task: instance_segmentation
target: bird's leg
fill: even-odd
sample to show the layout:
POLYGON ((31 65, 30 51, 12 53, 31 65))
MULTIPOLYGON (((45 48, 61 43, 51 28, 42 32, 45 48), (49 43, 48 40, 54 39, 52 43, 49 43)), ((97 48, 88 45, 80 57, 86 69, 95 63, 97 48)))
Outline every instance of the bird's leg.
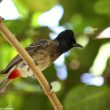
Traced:
POLYGON ((50 92, 53 93, 54 91, 53 92, 53 88, 50 82, 49 84, 50 92))
POLYGON ((49 82, 49 87, 52 91, 52 86, 49 82))

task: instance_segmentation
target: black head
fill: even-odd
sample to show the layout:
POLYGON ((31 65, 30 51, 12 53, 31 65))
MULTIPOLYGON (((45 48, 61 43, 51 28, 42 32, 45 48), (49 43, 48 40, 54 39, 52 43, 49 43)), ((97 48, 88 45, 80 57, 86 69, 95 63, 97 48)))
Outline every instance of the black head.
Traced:
POLYGON ((82 47, 80 44, 76 43, 76 42, 73 31, 71 30, 66 30, 62 32, 61 32, 56 39, 59 43, 59 45, 61 48, 61 52, 63 53, 67 51, 73 47, 82 47))

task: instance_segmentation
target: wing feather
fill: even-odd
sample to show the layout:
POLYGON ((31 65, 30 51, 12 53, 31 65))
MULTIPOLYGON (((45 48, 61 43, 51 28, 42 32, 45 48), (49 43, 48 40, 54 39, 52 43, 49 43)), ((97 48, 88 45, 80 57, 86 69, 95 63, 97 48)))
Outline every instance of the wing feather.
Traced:
MULTIPOLYGON (((34 52, 32 51, 38 50, 40 48, 45 47, 50 43, 48 41, 50 40, 43 39, 41 40, 40 40, 37 42, 33 43, 24 49, 26 49, 26 50, 29 54, 30 56, 31 54, 31 58, 33 56, 34 52)), ((18 55, 14 57, 11 62, 7 65, 6 69, 2 70, 1 73, 2 74, 8 73, 8 72, 11 68, 12 67, 23 60, 22 59, 20 56, 21 55, 18 55)), ((38 51, 36 51, 36 52, 37 52, 38 51)))

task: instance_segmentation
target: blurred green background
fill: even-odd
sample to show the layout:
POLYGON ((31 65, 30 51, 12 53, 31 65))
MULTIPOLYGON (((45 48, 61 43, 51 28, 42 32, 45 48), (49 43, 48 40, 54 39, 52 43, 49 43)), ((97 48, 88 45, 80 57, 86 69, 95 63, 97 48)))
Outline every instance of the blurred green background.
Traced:
MULTIPOLYGON (((51 39, 55 38, 60 32, 66 29, 70 29, 74 30, 77 42, 83 45, 83 49, 76 48, 64 54, 53 64, 43 72, 47 79, 53 87, 53 88, 64 107, 64 110, 110 110, 110 65, 110 20, 110 0, 50 0, 0 0, 0 16, 4 17, 5 23, 11 31, 15 34, 17 38, 22 44, 25 47, 36 40, 43 39, 41 38, 51 39)), ((14 110, 54 110, 49 100, 45 95, 40 86, 36 80, 31 78, 18 78, 11 83, 7 88, 4 93, 0 93, 0 108, 14 108, 14 110)), ((9 45, 4 39, 0 33, 0 70, 6 67, 6 66, 10 61, 17 53, 14 48, 9 45)), ((0 79, 4 78, 4 75, 0 75, 0 79)))

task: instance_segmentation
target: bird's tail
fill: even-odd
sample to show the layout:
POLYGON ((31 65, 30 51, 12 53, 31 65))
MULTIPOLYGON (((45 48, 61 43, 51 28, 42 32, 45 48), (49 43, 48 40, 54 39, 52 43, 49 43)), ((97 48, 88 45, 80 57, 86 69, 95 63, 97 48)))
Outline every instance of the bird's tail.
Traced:
POLYGON ((1 81, 0 84, 0 93, 4 92, 5 89, 12 80, 13 79, 10 79, 7 77, 1 81))
POLYGON ((0 92, 3 92, 7 86, 11 81, 17 77, 20 77, 20 73, 18 69, 16 68, 12 68, 8 74, 8 76, 6 76, 6 78, 1 81, 0 84, 0 92))

